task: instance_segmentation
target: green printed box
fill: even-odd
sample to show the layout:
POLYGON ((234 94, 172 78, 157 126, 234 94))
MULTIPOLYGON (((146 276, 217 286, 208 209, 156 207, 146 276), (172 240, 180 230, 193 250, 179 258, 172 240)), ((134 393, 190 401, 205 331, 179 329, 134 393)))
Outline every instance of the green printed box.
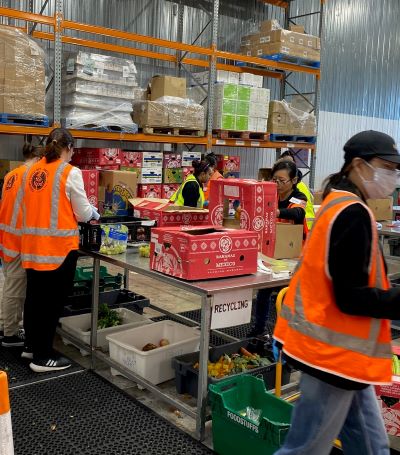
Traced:
POLYGON ((219 113, 214 119, 214 127, 215 129, 228 130, 235 130, 235 121, 236 115, 224 114, 219 113))
POLYGON ((246 86, 237 86, 238 88, 238 92, 237 99, 240 101, 250 101, 251 92, 251 88, 246 86))
POLYGON ((249 114, 250 107, 250 103, 246 101, 237 101, 236 104, 236 115, 241 116, 248 116, 249 114))
POLYGON ((235 84, 223 83, 217 83, 215 86, 215 96, 218 97, 223 98, 232 99, 236 100, 238 97, 238 88, 239 86, 235 84))
POLYGON ((174 184, 177 183, 179 184, 183 182, 183 169, 181 168, 168 168, 163 170, 164 173, 163 178, 163 183, 169 184, 168 183, 174 184))
POLYGON ((238 116, 240 115, 236 116, 235 129, 235 130, 240 131, 249 131, 249 117, 247 116, 238 116))

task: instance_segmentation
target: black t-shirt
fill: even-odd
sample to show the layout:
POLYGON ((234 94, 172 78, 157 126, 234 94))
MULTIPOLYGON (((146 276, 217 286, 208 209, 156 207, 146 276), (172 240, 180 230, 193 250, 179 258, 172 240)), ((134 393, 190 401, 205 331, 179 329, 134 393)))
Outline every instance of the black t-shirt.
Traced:
POLYGON ((197 207, 197 205, 200 195, 200 183, 197 181, 188 181, 184 186, 182 192, 182 196, 184 200, 184 205, 190 207, 197 207))
POLYGON ((303 224, 305 216, 305 209, 298 207, 292 208, 288 208, 291 203, 290 199, 295 198, 307 202, 306 196, 300 191, 295 187, 292 192, 287 199, 278 202, 278 208, 280 212, 279 218, 281 219, 290 220, 294 222, 294 224, 303 224))
MULTIPOLYGON (((370 258, 372 239, 372 230, 371 221, 368 211, 360 204, 353 204, 342 211, 333 223, 331 232, 328 261, 330 274, 332 278, 336 303, 340 310, 344 313, 356 316, 364 316, 381 319, 400 319, 400 288, 392 288, 386 291, 375 288, 368 287, 369 275, 368 271, 370 258)), ((290 359, 290 363, 297 368, 323 381, 340 388, 351 390, 360 390, 369 385, 344 379, 335 375, 326 373, 290 359)))

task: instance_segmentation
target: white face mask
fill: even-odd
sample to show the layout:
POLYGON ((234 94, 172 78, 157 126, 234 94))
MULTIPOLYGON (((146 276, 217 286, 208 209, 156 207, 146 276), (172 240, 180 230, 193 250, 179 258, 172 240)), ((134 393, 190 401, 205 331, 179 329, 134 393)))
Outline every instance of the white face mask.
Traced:
POLYGON ((373 199, 377 199, 386 198, 392 195, 397 186, 399 172, 396 170, 392 170, 374 167, 367 162, 364 162, 374 171, 373 180, 366 180, 360 175, 363 182, 364 188, 367 194, 368 198, 373 199))

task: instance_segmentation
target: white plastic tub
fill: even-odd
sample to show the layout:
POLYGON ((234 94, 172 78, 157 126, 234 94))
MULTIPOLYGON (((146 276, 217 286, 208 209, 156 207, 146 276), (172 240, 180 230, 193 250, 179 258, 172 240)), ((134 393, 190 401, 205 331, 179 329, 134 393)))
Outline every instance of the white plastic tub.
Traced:
MULTIPOLYGON (((107 336, 106 338, 109 342, 110 358, 114 360, 126 368, 139 375, 155 385, 174 378, 175 373, 171 365, 171 359, 176 356, 192 352, 197 351, 199 347, 200 333, 196 328, 186 326, 173 321, 156 322, 148 326, 129 329, 113 334, 107 336), (146 352, 142 351, 142 347, 148 343, 152 343, 158 346, 161 339, 167 339, 171 344, 146 352)), ((112 369, 112 374, 120 374, 116 370, 112 369)))
MULTIPOLYGON (((128 328, 133 328, 153 323, 150 320, 130 310, 123 308, 117 308, 115 309, 122 317, 122 324, 118 326, 101 329, 98 329, 97 334, 97 346, 108 352, 108 341, 106 340, 106 336, 113 333, 119 332, 128 328)), ((90 345, 91 327, 91 314, 89 313, 79 315, 60 318, 61 328, 86 344, 90 345)), ((80 350, 82 355, 88 355, 89 351, 80 350)), ((74 344, 68 340, 63 339, 64 344, 74 344)))

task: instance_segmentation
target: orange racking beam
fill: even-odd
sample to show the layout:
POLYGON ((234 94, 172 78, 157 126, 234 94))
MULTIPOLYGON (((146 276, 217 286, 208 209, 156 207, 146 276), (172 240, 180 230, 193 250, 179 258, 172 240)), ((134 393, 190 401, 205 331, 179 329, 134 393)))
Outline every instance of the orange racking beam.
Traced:
POLYGON ((207 55, 213 54, 211 48, 206 48, 194 45, 190 45, 178 42, 156 38, 118 30, 109 28, 74 22, 65 19, 62 23, 62 27, 65 29, 70 29, 93 34, 142 43, 181 51, 185 51, 196 54, 207 55))
POLYGON ((264 3, 284 8, 288 8, 289 4, 289 2, 284 0, 262 0, 263 2, 264 3))
POLYGON ((33 127, 26 126, 22 126, 11 124, 0 124, 0 134, 21 135, 47 136, 54 127, 45 127, 31 126, 33 127))
POLYGON ((4 7, 0 7, 0 16, 3 16, 16 19, 44 24, 54 27, 55 21, 54 16, 46 16, 13 9, 4 7))

